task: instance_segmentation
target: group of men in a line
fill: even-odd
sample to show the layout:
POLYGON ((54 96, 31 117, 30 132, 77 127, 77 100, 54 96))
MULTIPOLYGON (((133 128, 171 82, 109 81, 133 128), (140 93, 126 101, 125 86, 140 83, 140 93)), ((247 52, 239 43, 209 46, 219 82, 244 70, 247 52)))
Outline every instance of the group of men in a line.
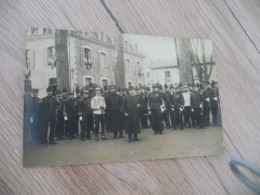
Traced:
POLYGON ((183 86, 179 84, 169 86, 165 85, 163 90, 163 86, 157 83, 152 85, 153 88, 152 93, 149 88, 143 87, 138 88, 131 86, 127 89, 123 88, 116 91, 116 85, 106 86, 103 89, 98 86, 89 85, 80 90, 78 87, 76 90, 76 98, 74 92, 67 92, 66 88, 54 95, 52 86, 47 88, 47 96, 42 99, 38 99, 38 89, 32 89, 32 96, 29 91, 25 96, 24 136, 25 145, 29 140, 29 134, 34 143, 40 143, 47 147, 48 140, 47 137, 49 128, 49 144, 57 144, 56 139, 59 140, 66 138, 73 139, 77 136, 83 141, 90 139, 93 133, 96 141, 99 141, 99 133, 101 133, 101 139, 106 140, 106 132, 112 132, 114 139, 118 137, 123 138, 124 134, 128 134, 128 142, 138 141, 138 134, 141 133, 141 128, 149 128, 149 123, 155 134, 163 134, 164 127, 176 129, 186 127, 203 128, 210 125, 210 110, 212 113, 212 123, 216 126, 221 124, 218 89, 216 82, 207 82, 205 86, 197 85, 193 85, 183 86))

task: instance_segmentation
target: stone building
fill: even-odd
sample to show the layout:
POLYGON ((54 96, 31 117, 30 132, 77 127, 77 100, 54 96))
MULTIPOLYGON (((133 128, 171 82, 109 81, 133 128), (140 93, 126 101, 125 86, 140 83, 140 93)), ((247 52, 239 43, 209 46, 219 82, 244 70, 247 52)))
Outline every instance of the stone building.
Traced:
POLYGON ((26 35, 25 58, 25 62, 27 70, 31 72, 30 80, 32 81, 32 88, 39 88, 39 96, 42 97, 46 95, 46 89, 49 84, 49 79, 55 77, 56 77, 56 65, 55 60, 56 62, 55 45, 55 30, 39 28, 32 28, 26 31, 26 35))
POLYGON ((143 61, 145 57, 141 52, 139 49, 137 44, 132 42, 128 38, 124 37, 124 50, 123 48, 124 55, 123 53, 124 59, 124 64, 125 70, 124 68, 125 74, 125 86, 127 87, 131 85, 137 86, 139 87, 143 85, 145 85, 144 68, 143 61))
POLYGON ((173 62, 170 61, 162 60, 151 63, 150 72, 148 77, 146 80, 147 85, 151 87, 152 84, 157 82, 163 85, 165 84, 169 85, 180 82, 180 74, 178 66, 171 63, 173 62))
POLYGON ((59 88, 67 87, 71 90, 75 90, 76 86, 83 87, 90 82, 92 82, 102 87, 113 83, 120 87, 128 87, 129 84, 136 85, 140 85, 145 83, 143 71, 143 61, 144 57, 138 49, 138 45, 133 43, 129 40, 125 40, 124 35, 100 32, 88 32, 53 30, 41 28, 32 28, 27 31, 26 54, 26 63, 27 69, 31 71, 32 88, 39 88, 39 96, 42 97, 47 94, 45 92, 51 78, 57 78, 59 88))

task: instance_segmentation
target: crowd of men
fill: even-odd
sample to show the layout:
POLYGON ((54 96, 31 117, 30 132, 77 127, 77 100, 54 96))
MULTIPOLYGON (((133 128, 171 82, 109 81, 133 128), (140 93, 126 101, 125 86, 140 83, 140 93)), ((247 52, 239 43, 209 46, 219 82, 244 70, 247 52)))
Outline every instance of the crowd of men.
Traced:
POLYGON ((106 86, 102 88, 92 83, 81 89, 77 88, 75 92, 69 92, 64 87, 62 91, 54 90, 50 85, 47 89, 47 96, 42 99, 38 98, 38 89, 34 89, 30 90, 25 93, 24 140, 25 145, 31 141, 36 144, 43 144, 44 147, 48 144, 57 144, 56 140, 61 140, 65 138, 72 140, 78 138, 82 141, 89 140, 93 135, 96 141, 107 139, 106 134, 111 131, 114 138, 124 138, 127 133, 129 142, 138 141, 138 134, 140 134, 142 129, 152 127, 155 135, 162 134, 165 128, 173 130, 188 128, 204 128, 211 125, 217 126, 221 126, 221 119, 218 88, 217 82, 212 81, 212 83, 207 82, 203 85, 199 84, 195 84, 184 86, 181 83, 168 86, 167 84, 163 86, 157 83, 152 85, 152 91, 147 87, 138 87, 130 86, 128 89, 124 88, 118 88, 114 85, 106 86), (47 139, 48 133, 49 129, 49 139, 47 139))

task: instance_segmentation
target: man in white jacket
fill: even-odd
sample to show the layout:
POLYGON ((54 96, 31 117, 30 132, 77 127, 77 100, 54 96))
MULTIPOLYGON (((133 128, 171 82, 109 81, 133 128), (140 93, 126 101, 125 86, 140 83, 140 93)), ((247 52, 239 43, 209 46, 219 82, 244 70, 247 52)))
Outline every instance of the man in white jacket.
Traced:
POLYGON ((183 94, 182 92, 184 99, 184 112, 183 110, 184 120, 185 126, 188 126, 190 129, 191 125, 191 113, 190 100, 190 96, 191 92, 187 90, 189 89, 187 88, 189 87, 185 86, 183 88, 183 94))
POLYGON ((98 135, 100 126, 98 125, 101 124, 101 135, 103 140, 106 140, 105 136, 104 123, 104 116, 106 107, 105 100, 100 94, 100 88, 98 87, 96 87, 95 90, 96 95, 92 98, 91 103, 91 107, 93 110, 95 125, 95 140, 98 141, 99 141, 99 137, 98 135))

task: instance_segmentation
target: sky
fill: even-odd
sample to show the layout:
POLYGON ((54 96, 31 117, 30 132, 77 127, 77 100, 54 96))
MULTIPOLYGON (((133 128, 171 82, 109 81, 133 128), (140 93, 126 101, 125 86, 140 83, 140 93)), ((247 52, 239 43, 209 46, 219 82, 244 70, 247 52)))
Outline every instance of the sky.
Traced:
POLYGON ((132 41, 137 44, 139 49, 145 56, 144 64, 147 69, 151 62, 158 61, 164 61, 168 62, 173 65, 177 65, 175 46, 174 39, 171 37, 148 36, 139 35, 124 35, 125 37, 131 41, 132 41))
MULTIPOLYGON (((143 35, 131 35, 125 34, 124 36, 131 41, 132 41, 137 44, 138 44, 138 47, 142 53, 146 56, 144 63, 145 69, 148 69, 151 63, 154 62, 158 62, 162 61, 165 62, 170 65, 177 65, 177 61, 174 37, 149 36, 143 35)), ((205 45, 206 57, 207 61, 209 61, 213 50, 213 44, 211 40, 205 39, 204 40, 205 45)), ((201 50, 201 45, 199 39, 191 39, 191 43, 193 44, 193 49, 196 49, 198 54, 201 58, 202 51, 201 50)))

